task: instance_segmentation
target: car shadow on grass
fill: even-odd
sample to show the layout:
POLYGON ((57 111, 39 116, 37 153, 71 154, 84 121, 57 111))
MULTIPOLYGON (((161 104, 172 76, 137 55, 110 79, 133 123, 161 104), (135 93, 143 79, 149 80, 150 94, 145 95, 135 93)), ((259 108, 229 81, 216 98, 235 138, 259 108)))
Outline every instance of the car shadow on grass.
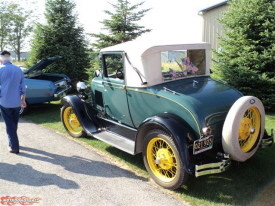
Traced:
POLYGON ((206 201, 214 203, 218 205, 222 204, 229 205, 254 205, 252 206, 261 205, 274 205, 274 200, 275 200, 273 192, 275 191, 275 174, 274 176, 275 161, 274 157, 275 153, 274 146, 264 149, 259 148, 255 155, 250 159, 245 162, 241 163, 234 161, 228 171, 218 174, 199 177, 198 178, 191 176, 186 184, 176 192, 184 197, 192 199, 194 198, 200 201, 206 201))
POLYGON ((145 166, 144 166, 142 158, 142 154, 132 155, 125 152, 121 150, 107 144, 99 140, 89 136, 85 137, 78 138, 81 140, 92 146, 92 147, 99 148, 105 152, 117 158, 125 163, 127 164, 125 165, 131 165, 131 167, 134 167, 138 169, 143 173, 147 173, 146 170, 145 166))
POLYGON ((114 147, 111 146, 106 148, 106 151, 112 155, 113 155, 119 158, 124 160, 127 163, 131 165, 136 167, 144 172, 146 172, 146 169, 143 162, 142 158, 142 154, 132 155, 122 151, 114 147))

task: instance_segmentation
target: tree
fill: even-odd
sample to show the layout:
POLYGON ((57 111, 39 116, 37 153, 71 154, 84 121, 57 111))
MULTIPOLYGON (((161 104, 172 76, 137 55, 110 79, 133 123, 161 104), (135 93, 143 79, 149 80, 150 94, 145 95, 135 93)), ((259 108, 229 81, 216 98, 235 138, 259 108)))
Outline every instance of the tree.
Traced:
POLYGON ((108 31, 108 34, 98 33, 100 34, 91 34, 92 38, 93 36, 99 39, 92 45, 98 49, 124 42, 135 39, 140 36, 144 33, 152 31, 151 29, 147 29, 143 26, 139 26, 136 22, 137 22, 151 9, 145 9, 140 11, 134 12, 139 6, 143 5, 144 2, 139 3, 131 6, 128 0, 117 0, 117 4, 111 4, 115 9, 115 14, 108 10, 104 10, 104 12, 112 17, 110 19, 106 19, 101 22, 104 26, 103 30, 104 29, 108 31))
POLYGON ((10 28, 10 32, 8 36, 8 41, 12 51, 14 51, 17 56, 19 62, 21 59, 21 51, 24 46, 25 46, 27 37, 30 35, 33 30, 34 26, 34 22, 33 21, 35 17, 34 18, 33 11, 31 10, 26 10, 18 4, 14 4, 9 6, 11 7, 13 13, 10 18, 11 23, 10 28))
POLYGON ((1 2, 0 7, 0 39, 0 50, 3 51, 7 44, 7 36, 9 33, 9 15, 8 6, 8 2, 4 1, 5 2, 1 2))
POLYGON ((229 84, 237 88, 245 95, 252 95, 261 99, 267 109, 275 111, 275 38, 275 2, 270 0, 232 0, 228 11, 224 13, 221 19, 219 20, 223 26, 225 37, 220 37, 219 42, 222 49, 218 52, 214 52, 214 63, 212 77, 225 80, 229 84))
POLYGON ((146 30, 144 26, 140 26, 136 23, 151 9, 145 9, 140 11, 134 12, 139 6, 143 5, 144 2, 139 3, 131 6, 127 0, 117 0, 117 4, 111 4, 115 9, 115 14, 108 10, 104 10, 105 13, 111 16, 110 19, 106 19, 101 22, 104 26, 103 30, 104 29, 108 31, 108 34, 98 33, 100 34, 91 34, 91 36, 97 38, 96 43, 91 44, 95 47, 91 55, 94 57, 91 62, 92 67, 86 70, 87 75, 88 74, 89 78, 87 83, 90 84, 90 80, 92 79, 95 70, 100 69, 101 65, 99 60, 96 56, 98 55, 98 51, 102 48, 110 46, 132 40, 140 36, 144 33, 152 31, 151 29, 147 29, 146 30))
MULTIPOLYGON (((30 5, 28 8, 20 6, 20 4, 15 1, 2 1, 0 7, 1 12, 0 15, 0 49, 8 48, 15 52, 20 62, 21 49, 25 47, 29 36, 32 31, 33 27, 33 23, 36 16, 30 5)), ((29 1, 25 0, 25 5, 28 5, 29 1)))
POLYGON ((38 23, 34 32, 34 36, 31 45, 30 57, 29 58, 28 65, 32 65, 42 58, 53 56, 62 56, 63 58, 45 69, 45 72, 56 73, 62 73, 66 74, 75 81, 83 79, 87 79, 87 75, 85 73, 85 68, 89 67, 89 57, 87 53, 87 43, 84 35, 84 31, 83 27, 78 25, 78 16, 74 13, 75 3, 71 0, 46 0, 46 9, 45 16, 47 21, 45 25, 38 23))

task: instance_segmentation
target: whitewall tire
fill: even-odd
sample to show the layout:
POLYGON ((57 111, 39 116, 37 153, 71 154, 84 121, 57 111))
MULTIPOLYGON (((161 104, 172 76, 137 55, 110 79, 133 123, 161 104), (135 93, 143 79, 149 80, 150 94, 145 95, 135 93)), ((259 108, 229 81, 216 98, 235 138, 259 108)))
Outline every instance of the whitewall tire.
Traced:
POLYGON ((263 137, 265 128, 265 113, 264 108, 262 102, 258 98, 251 96, 243 96, 236 101, 230 109, 225 120, 222 133, 222 143, 224 152, 230 154, 231 158, 234 160, 242 162, 246 161, 248 159, 256 152, 263 137))

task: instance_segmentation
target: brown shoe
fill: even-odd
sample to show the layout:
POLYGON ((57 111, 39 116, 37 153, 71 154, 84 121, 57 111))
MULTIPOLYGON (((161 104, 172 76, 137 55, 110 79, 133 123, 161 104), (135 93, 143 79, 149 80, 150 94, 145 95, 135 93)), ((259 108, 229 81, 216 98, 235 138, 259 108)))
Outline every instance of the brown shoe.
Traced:
POLYGON ((10 148, 9 152, 11 153, 18 154, 19 152, 19 150, 11 150, 10 148))

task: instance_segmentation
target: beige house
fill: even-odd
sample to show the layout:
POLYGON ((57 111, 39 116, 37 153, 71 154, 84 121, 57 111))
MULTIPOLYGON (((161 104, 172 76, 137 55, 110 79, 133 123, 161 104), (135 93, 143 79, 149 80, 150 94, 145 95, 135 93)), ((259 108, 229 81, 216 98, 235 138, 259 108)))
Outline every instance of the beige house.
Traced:
POLYGON ((207 42, 211 44, 211 48, 214 49, 219 50, 218 39, 216 38, 220 35, 223 35, 222 30, 222 25, 216 20, 221 17, 223 12, 226 11, 229 5, 227 3, 231 0, 225 0, 227 1, 220 2, 220 3, 204 9, 200 11, 199 12, 199 16, 200 14, 203 18, 203 30, 202 41, 207 42))

